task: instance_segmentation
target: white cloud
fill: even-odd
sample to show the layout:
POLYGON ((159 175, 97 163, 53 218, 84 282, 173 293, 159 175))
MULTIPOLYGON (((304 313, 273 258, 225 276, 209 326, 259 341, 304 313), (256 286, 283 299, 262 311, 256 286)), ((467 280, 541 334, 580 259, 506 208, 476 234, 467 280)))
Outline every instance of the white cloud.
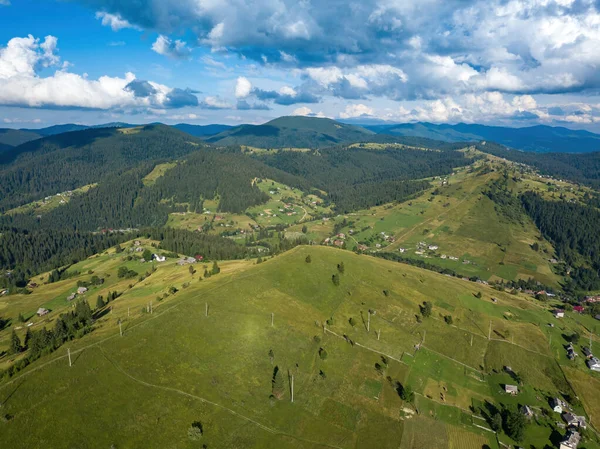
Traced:
POLYGON ((99 10, 96 14, 96 19, 101 20, 102 26, 110 26, 113 31, 118 31, 122 29, 129 28, 138 28, 131 24, 126 20, 122 19, 120 15, 115 15, 107 13, 99 10))
POLYGON ((137 81, 134 73, 126 73, 124 77, 116 77, 102 76, 95 80, 90 79, 86 76, 68 72, 68 64, 60 64, 60 58, 56 55, 57 39, 49 35, 42 41, 31 36, 24 38, 12 38, 5 47, 0 49, 0 105, 11 106, 65 108, 88 108, 97 109, 153 107, 177 107, 176 103, 185 100, 190 104, 189 93, 154 82, 137 81), (40 77, 37 72, 38 68, 60 66, 51 76, 40 77), (144 90, 136 95, 135 89, 131 88, 133 82, 137 82, 144 90))
POLYGON ((10 6, 11 4, 10 0, 0 0, 0 6, 10 6))
POLYGON ((217 96, 206 96, 201 104, 202 107, 209 109, 231 109, 234 107, 230 103, 223 99, 217 96))
POLYGON ((316 112, 318 113, 313 112, 310 108, 306 107, 302 107, 295 109, 292 114, 292 115, 301 116, 310 116, 315 117, 324 118, 326 117, 324 113, 322 112, 316 112))
POLYGON ((250 93, 252 88, 252 84, 247 78, 243 77, 238 77, 236 82, 235 91, 235 98, 246 98, 250 93))
POLYGON ((152 50, 157 53, 174 59, 189 59, 191 53, 191 49, 187 47, 187 43, 181 40, 177 40, 173 41, 168 37, 163 35, 159 35, 155 42, 152 45, 152 50))
POLYGON ((352 104, 346 106, 345 110, 339 114, 340 118, 346 119, 351 118, 361 117, 368 116, 374 116, 374 109, 370 107, 363 104, 352 104))
POLYGON ((279 94, 284 95, 286 95, 292 97, 296 97, 297 95, 297 91, 291 87, 289 86, 283 86, 278 90, 279 94))

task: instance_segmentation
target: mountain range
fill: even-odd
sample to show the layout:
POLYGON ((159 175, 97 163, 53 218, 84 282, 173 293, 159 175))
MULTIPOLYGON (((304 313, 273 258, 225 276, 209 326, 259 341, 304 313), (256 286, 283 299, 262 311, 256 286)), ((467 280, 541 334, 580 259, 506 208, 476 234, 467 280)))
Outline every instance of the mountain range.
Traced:
MULTIPOLYGON (((372 124, 360 125, 339 122, 331 119, 299 116, 287 116, 275 119, 261 125, 253 125, 245 124, 237 126, 218 124, 203 125, 177 124, 171 127, 219 146, 240 145, 263 148, 322 148, 343 143, 366 141, 389 142, 399 137, 422 138, 452 143, 490 141, 515 149, 529 152, 584 153, 600 151, 600 135, 587 131, 541 125, 521 128, 515 128, 461 123, 453 125, 448 124, 416 123, 394 124, 372 124)), ((73 124, 56 125, 39 129, 0 129, 0 153, 27 142, 45 137, 93 128, 128 128, 140 125, 116 122, 92 126, 73 124)))

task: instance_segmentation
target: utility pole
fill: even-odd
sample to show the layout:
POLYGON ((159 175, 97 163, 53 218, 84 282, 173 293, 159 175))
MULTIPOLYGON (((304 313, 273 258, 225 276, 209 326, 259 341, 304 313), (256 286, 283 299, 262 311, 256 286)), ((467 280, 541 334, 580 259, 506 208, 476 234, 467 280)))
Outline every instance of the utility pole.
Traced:
POLYGON ((377 339, 379 342, 380 338, 381 330, 378 330, 377 335, 377 339))
POLYGON ((128 306, 128 315, 127 315, 129 319, 130 315, 130 309, 128 306))
POLYGON ((592 349, 592 333, 590 330, 590 337, 589 348, 591 352, 592 349))
POLYGON ((473 344, 473 334, 471 334, 471 340, 470 345, 472 348, 473 344))
POLYGON ((72 365, 71 357, 70 348, 68 348, 67 351, 68 351, 69 367, 73 366, 72 365))
POLYGON ((368 313, 368 318, 367 327, 367 331, 370 332, 370 321, 371 315, 371 311, 369 308, 368 313))
POLYGON ((274 323, 274 313, 271 313, 271 327, 273 327, 274 323))
POLYGON ((150 311, 151 315, 153 312, 152 305, 152 301, 150 301, 150 311))
POLYGON ((121 338, 123 336, 122 327, 122 323, 120 319, 119 320, 119 324, 120 334, 121 338))
POLYGON ((492 323, 491 321, 490 321, 489 325, 488 340, 491 340, 492 323))
POLYGON ((206 301, 205 306, 205 316, 208 317, 208 304, 206 301))
POLYGON ((291 378, 291 401, 293 404, 294 400, 294 377, 292 373, 291 378))

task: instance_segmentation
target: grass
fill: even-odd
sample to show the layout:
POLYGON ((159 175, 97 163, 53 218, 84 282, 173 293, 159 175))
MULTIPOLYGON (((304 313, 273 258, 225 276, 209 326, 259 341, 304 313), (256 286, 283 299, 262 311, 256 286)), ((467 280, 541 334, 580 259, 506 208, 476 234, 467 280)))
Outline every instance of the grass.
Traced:
POLYGON ((69 202, 72 197, 75 196, 81 195, 87 192, 92 188, 96 187, 98 184, 89 184, 73 190, 71 191, 61 192, 47 197, 41 200, 35 201, 10 210, 6 212, 7 215, 11 215, 24 213, 45 214, 56 208, 69 202))
POLYGON ((162 177, 167 171, 177 166, 177 162, 170 162, 168 163, 157 164, 150 173, 143 178, 143 182, 145 186, 149 186, 154 184, 158 178, 162 177))
MULTIPOLYGON (((220 262, 221 274, 201 281, 172 260, 158 265, 156 273, 128 288, 113 275, 122 263, 143 269, 147 265, 124 261, 111 250, 77 264, 83 280, 89 271, 111 275, 103 289, 123 289, 111 313, 99 319, 92 334, 72 342, 30 366, 9 383, 0 384, 3 413, 14 416, 9 422, 0 422, 0 443, 7 447, 116 447, 179 448, 198 447, 187 436, 187 429, 193 421, 202 421, 205 431, 201 443, 210 447, 315 448, 327 445, 339 448, 382 447, 420 448, 496 446, 487 433, 473 425, 466 410, 471 403, 529 400, 535 405, 541 388, 553 395, 568 388, 560 381, 561 369, 551 356, 537 355, 510 343, 489 341, 481 335, 471 347, 469 331, 447 325, 437 314, 451 309, 461 327, 467 320, 465 311, 478 305, 481 321, 502 320, 502 310, 513 310, 521 321, 548 312, 526 300, 482 286, 400 264, 325 247, 300 247, 257 265, 250 261, 220 262), (522 397, 507 398, 499 387, 507 375, 498 372, 508 363, 526 379, 522 397), (283 370, 286 390, 281 401, 269 399, 274 365, 283 370), (405 412, 413 408, 400 400, 395 381, 412 386, 418 394, 416 404, 419 414, 405 412), (153 315, 142 313, 140 308, 173 285, 180 291, 155 304, 153 315), (418 305, 425 299, 435 302, 433 316, 417 323, 418 305), (346 266, 338 287, 330 279, 340 261, 346 266), (375 310, 368 333, 362 321, 368 309, 375 310), (68 346, 74 356, 74 366, 69 368, 64 355, 68 346), (294 375, 294 403, 290 403, 289 376, 294 375), (425 345, 411 357, 415 346, 426 332, 425 345), (125 335, 119 338, 117 320, 123 319, 125 335), (383 355, 388 359, 387 369, 377 371, 383 355), (333 317, 327 328, 339 335, 323 332, 322 323, 333 317), (499 298, 494 307, 483 301, 493 295, 499 298), (328 358, 319 357, 319 348, 326 348, 328 358), (353 328, 348 321, 351 316, 358 322, 353 328), (472 296, 482 289, 483 299, 472 296), (309 253, 313 262, 304 262, 309 253), (273 365, 268 354, 274 352, 273 365), (380 340, 374 330, 381 330, 380 340)), ((3 315, 13 317, 71 289, 78 277, 57 284, 41 285, 34 295, 2 299, 3 315)), ((546 444, 547 432, 543 428, 531 432, 532 444, 546 444)), ((62 309, 58 308, 37 325, 53 326, 53 320, 62 309)), ((10 329, 1 333, 5 341, 10 329)))

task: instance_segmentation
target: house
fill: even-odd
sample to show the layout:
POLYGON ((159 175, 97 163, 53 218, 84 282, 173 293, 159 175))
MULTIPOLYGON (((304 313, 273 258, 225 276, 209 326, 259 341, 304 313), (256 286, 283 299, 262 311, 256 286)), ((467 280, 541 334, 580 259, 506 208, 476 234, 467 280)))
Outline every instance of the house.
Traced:
POLYGON ((33 289, 34 288, 35 288, 39 285, 36 283, 33 282, 29 283, 28 287, 33 289))
POLYGON ((585 309, 583 308, 585 307, 581 306, 578 305, 573 307, 573 311, 579 313, 583 313, 585 309))
POLYGON ((181 266, 185 265, 192 264, 196 263, 196 259, 193 257, 185 257, 179 260, 178 260, 177 264, 181 266))
POLYGON ((77 289, 77 294, 83 294, 87 292, 88 290, 87 288, 82 286, 77 289))
POLYGON ((76 295, 77 294, 73 293, 66 298, 68 302, 69 301, 73 301, 75 299, 76 295))
POLYGON ((594 357, 592 357, 592 358, 586 361, 586 363, 589 369, 593 371, 599 371, 600 373, 600 361, 598 358, 594 357))
POLYGON ((36 312, 39 317, 43 316, 49 313, 49 310, 41 307, 36 312))
POLYGON ((505 385, 505 392, 511 394, 511 395, 515 395, 518 394, 518 387, 514 385, 507 385, 509 384, 505 385))
POLYGON ((569 412, 564 412, 561 416, 562 418, 568 426, 574 427, 581 428, 585 429, 587 426, 586 420, 584 416, 578 416, 573 414, 569 412))
POLYGON ((559 449, 576 449, 581 439, 581 438, 578 432, 571 430, 565 435, 565 439, 562 441, 560 443, 559 449))
POLYGON ((435 245, 429 245, 428 248, 429 250, 434 251, 438 249, 439 247, 435 245))
POLYGON ((563 413, 563 410, 566 410, 568 406, 567 403, 559 398, 552 398, 550 401, 550 405, 552 408, 554 412, 561 414, 563 413))
POLYGON ((339 233, 338 235, 337 233, 337 237, 341 239, 345 239, 346 237, 347 236, 343 233, 339 233))
POLYGON ((335 246, 342 247, 344 244, 345 243, 341 240, 336 240, 333 242, 335 246))
POLYGON ((526 405, 521 408, 521 412, 524 416, 528 418, 533 416, 533 412, 531 408, 528 406, 526 405))
POLYGON ((593 354, 590 348, 588 347, 583 347, 582 351, 587 360, 593 358, 593 354))
POLYGON ((143 252, 144 250, 144 248, 142 247, 136 247, 135 250, 135 252, 143 252))
POLYGON ((141 244, 142 243, 138 240, 135 240, 134 245, 136 246, 140 246, 141 244))
POLYGON ((564 318, 565 314, 564 310, 562 309, 554 309, 552 313, 554 314, 555 318, 564 318))
POLYGON ((153 254, 153 260, 154 260, 158 262, 162 262, 166 261, 166 257, 161 255, 155 254, 153 254))

